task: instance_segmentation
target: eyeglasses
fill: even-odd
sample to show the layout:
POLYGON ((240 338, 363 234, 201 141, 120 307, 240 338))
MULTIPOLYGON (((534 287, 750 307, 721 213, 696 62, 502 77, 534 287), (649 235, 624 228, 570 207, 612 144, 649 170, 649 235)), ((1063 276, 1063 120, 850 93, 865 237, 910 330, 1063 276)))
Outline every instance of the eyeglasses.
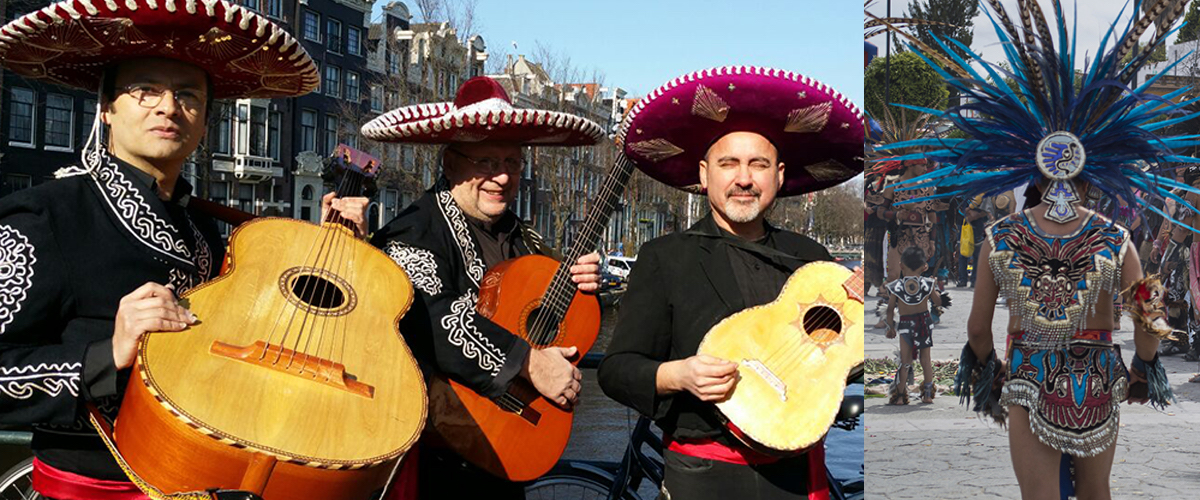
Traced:
POLYGON ((167 92, 171 92, 175 103, 186 112, 194 114, 200 111, 206 104, 206 96, 202 93, 191 90, 175 90, 159 84, 145 83, 130 84, 123 88, 123 92, 129 95, 138 101, 139 105, 145 108, 153 108, 159 105, 167 92))
POLYGON ((495 175, 503 172, 510 175, 514 175, 522 171, 524 166, 524 160, 523 156, 513 157, 500 159, 491 157, 475 158, 452 148, 446 149, 464 158, 481 169, 488 175, 495 175))

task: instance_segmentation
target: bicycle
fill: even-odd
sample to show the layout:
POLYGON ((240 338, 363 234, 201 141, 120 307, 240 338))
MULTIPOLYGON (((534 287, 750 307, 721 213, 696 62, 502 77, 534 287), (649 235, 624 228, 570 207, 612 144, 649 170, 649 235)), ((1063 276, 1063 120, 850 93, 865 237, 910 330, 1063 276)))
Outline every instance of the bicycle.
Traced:
MULTIPOLYGON (((638 491, 647 479, 656 489, 661 488, 664 468, 662 458, 663 442, 650 428, 651 421, 642 415, 634 427, 622 461, 618 462, 579 460, 562 460, 553 469, 526 488, 526 499, 534 500, 644 500, 638 491), (649 448, 655 455, 647 454, 644 448, 649 448)), ((835 478, 827 468, 826 474, 829 485, 831 500, 861 500, 864 496, 864 480, 858 479, 844 482, 835 478)), ((834 427, 849 431, 857 428, 864 405, 864 396, 846 396, 835 422, 834 427)))

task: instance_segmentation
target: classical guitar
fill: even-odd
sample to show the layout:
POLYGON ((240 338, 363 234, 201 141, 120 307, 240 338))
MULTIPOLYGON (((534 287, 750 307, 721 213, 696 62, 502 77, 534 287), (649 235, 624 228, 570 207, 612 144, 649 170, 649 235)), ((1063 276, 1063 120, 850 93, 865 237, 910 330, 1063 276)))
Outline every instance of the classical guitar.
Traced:
MULTIPOLYGON (((355 237, 339 214, 329 214, 320 226, 292 219, 260 218, 239 226, 231 237, 227 273, 184 294, 180 301, 198 316, 200 322, 179 333, 158 333, 144 336, 115 427, 115 453, 121 466, 143 490, 167 494, 217 488, 248 490, 268 500, 364 500, 383 487, 396 462, 417 439, 426 418, 426 394, 421 372, 396 327, 414 297, 407 275, 385 254, 355 237)), ((338 194, 354 196, 379 164, 363 154, 340 145, 333 161, 345 167, 338 194)))
POLYGON ((837 263, 815 261, 793 272, 775 302, 744 310, 726 318, 710 329, 700 344, 698 352, 738 363, 738 379, 731 396, 716 404, 732 433, 752 448, 769 453, 793 453, 813 446, 824 436, 838 412, 847 380, 861 373, 864 360, 864 280, 861 266, 853 273, 837 263))
MULTIPOLYGON (((597 297, 579 293, 570 278, 569 267, 580 257, 595 248, 634 168, 633 164, 621 153, 605 180, 573 244, 561 262, 545 256, 529 255, 505 261, 488 270, 481 284, 478 312, 538 348, 577 346, 580 357, 590 349, 599 333, 600 311, 597 297)), ((494 475, 514 481, 532 480, 546 473, 558 460, 567 444, 573 419, 573 413, 561 409, 545 398, 526 380, 519 378, 513 382, 507 394, 495 400, 483 397, 455 381, 440 377, 429 377, 429 392, 432 429, 444 443, 472 463, 494 475)))

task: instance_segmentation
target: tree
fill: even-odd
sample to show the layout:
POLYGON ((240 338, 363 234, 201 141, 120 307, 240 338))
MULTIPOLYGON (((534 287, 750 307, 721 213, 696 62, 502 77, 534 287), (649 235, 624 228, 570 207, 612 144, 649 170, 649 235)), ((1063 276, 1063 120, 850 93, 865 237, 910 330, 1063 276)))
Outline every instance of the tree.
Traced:
MULTIPOLYGON (((890 93, 891 103, 884 103, 886 75, 885 65, 888 57, 876 57, 867 68, 864 77, 867 111, 874 116, 882 115, 885 106, 895 103, 901 103, 928 107, 936 109, 945 109, 946 100, 949 95, 942 78, 917 55, 911 52, 892 55, 890 93)), ((912 121, 918 112, 906 109, 892 108, 892 112, 904 112, 906 120, 912 121)))
MULTIPOLYGON (((908 8, 910 18, 919 20, 932 21, 945 24, 926 25, 915 28, 917 38, 928 47, 941 51, 941 47, 934 41, 934 34, 944 40, 948 38, 954 39, 969 47, 973 41, 973 18, 979 15, 979 2, 974 0, 912 0, 908 8)), ((961 50, 955 49, 959 56, 966 56, 961 50)))
POLYGON ((1189 7, 1184 19, 1185 25, 1178 31, 1175 44, 1180 44, 1186 42, 1194 41, 1200 38, 1200 2, 1193 2, 1189 7))

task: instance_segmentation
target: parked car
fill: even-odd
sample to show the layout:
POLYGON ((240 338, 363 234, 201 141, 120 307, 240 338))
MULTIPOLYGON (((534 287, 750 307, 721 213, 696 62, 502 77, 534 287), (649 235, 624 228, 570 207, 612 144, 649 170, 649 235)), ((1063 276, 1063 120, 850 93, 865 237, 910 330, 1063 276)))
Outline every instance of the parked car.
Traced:
POLYGON ((630 272, 637 258, 612 255, 606 255, 603 260, 602 273, 607 273, 618 277, 623 280, 627 280, 630 272))

